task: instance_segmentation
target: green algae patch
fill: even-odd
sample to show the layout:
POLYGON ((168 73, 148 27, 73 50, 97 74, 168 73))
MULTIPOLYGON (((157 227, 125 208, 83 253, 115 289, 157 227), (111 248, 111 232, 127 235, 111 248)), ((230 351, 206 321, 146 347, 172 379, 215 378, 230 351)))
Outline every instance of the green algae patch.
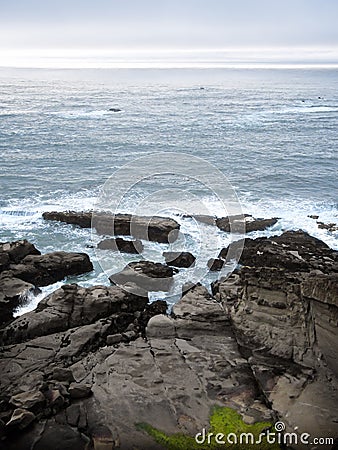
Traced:
POLYGON ((211 413, 209 426, 198 434, 198 443, 193 435, 193 437, 180 433, 168 435, 146 423, 137 424, 137 428, 145 432, 150 436, 158 443, 169 450, 192 450, 215 449, 225 449, 229 448, 233 450, 247 449, 266 450, 277 450, 281 447, 276 443, 272 444, 267 442, 266 437, 260 434, 273 426, 270 422, 257 422, 253 424, 248 424, 244 422, 240 414, 231 408, 215 406, 211 413), (218 443, 216 438, 218 435, 218 443))

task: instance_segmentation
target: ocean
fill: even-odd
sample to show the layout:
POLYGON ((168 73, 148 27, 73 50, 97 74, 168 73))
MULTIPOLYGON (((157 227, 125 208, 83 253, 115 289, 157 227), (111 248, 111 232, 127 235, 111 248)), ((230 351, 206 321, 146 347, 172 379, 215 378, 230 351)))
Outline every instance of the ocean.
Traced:
MULTIPOLYGON (((337 182, 338 74, 336 69, 230 69, 19 69, 1 68, 0 73, 0 145, 1 165, 0 242, 27 238, 44 253, 59 250, 88 252, 96 268, 93 273, 66 280, 86 286, 97 284, 109 284, 107 274, 121 270, 126 263, 141 258, 125 254, 122 260, 104 251, 96 251, 91 231, 42 220, 42 212, 54 210, 90 210, 96 206, 108 179, 113 183, 124 167, 139 158, 162 154, 168 168, 166 176, 160 180, 149 163, 147 177, 130 183, 130 190, 118 207, 121 212, 153 213, 158 211, 174 216, 182 225, 182 238, 172 247, 177 250, 200 251, 205 260, 230 242, 229 236, 206 225, 184 217, 184 204, 189 204, 189 212, 223 215, 213 189, 214 171, 220 171, 236 194, 243 212, 259 217, 280 217, 278 223, 267 231, 250 233, 252 237, 279 234, 284 230, 302 229, 321 239, 334 249, 338 249, 338 232, 321 229, 309 215, 319 215, 319 221, 338 224, 337 182), (201 163, 194 168, 195 180, 184 176, 184 164, 177 170, 181 155, 183 163, 197 157, 201 163), (211 164, 210 177, 211 187, 201 189, 199 182, 207 164, 211 164), (187 203, 174 203, 182 197, 172 192, 178 187, 189 194, 187 203), (152 206, 147 200, 152 197, 152 206)), ((163 262, 162 252, 169 246, 147 242, 143 258, 163 262)), ((58 283, 43 289, 43 293, 19 309, 17 315, 32 309, 42 297, 62 284, 58 283)), ((203 282, 208 283, 218 276, 208 274, 203 282)), ((116 196, 121 197, 117 185, 116 196)))

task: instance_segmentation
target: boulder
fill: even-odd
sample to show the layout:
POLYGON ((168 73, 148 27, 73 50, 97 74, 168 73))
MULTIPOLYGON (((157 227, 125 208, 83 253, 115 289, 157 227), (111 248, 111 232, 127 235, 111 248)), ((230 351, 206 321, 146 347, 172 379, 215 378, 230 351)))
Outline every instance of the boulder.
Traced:
POLYGON ((189 252, 175 252, 171 251, 169 252, 163 252, 163 256, 165 259, 167 265, 177 267, 188 268, 194 265, 196 257, 189 252))
POLYGON ((83 253, 78 253, 64 252, 60 251, 42 255, 28 255, 18 264, 11 264, 8 271, 5 272, 7 276, 15 277, 38 286, 45 286, 62 280, 67 276, 79 275, 93 270, 93 266, 87 254, 83 253))
POLYGON ((175 272, 174 269, 166 265, 149 261, 140 261, 138 262, 131 262, 121 271, 110 276, 109 279, 112 284, 117 284, 122 287, 132 284, 138 295, 146 295, 150 291, 168 291, 174 282, 173 276, 175 272))
POLYGON ((120 251, 120 252, 136 254, 142 253, 143 247, 142 241, 138 240, 126 240, 122 238, 109 238, 111 239, 106 239, 102 241, 98 244, 98 248, 102 250, 107 250, 120 251))

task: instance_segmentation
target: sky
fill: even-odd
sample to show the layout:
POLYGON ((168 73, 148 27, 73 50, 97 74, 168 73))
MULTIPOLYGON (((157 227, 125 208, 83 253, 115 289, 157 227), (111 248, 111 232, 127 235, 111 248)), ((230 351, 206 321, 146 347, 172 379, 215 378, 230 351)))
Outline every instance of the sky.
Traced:
POLYGON ((336 62, 338 45, 338 2, 334 0, 127 0, 18 0, 12 1, 0 0, 0 65, 10 61, 38 57, 64 57, 74 59, 75 55, 89 58, 97 55, 128 59, 147 58, 151 55, 156 58, 173 58, 177 54, 180 59, 192 58, 199 52, 199 58, 213 59, 223 51, 230 58, 235 55, 245 58, 252 56, 274 58, 279 54, 283 58, 299 58, 302 53, 305 59, 336 62))

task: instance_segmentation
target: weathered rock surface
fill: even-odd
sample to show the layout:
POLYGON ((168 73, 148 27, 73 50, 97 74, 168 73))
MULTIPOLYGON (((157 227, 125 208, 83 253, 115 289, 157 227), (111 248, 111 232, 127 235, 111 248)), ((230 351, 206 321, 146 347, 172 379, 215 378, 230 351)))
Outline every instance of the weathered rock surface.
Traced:
POLYGON ((136 292, 140 295, 147 296, 149 291, 168 291, 172 285, 174 280, 173 277, 175 270, 171 267, 160 263, 156 263, 149 261, 140 261, 138 262, 131 262, 121 271, 110 276, 109 279, 112 284, 116 284, 120 286, 133 285, 133 292, 136 292))
POLYGON ((176 267, 188 268, 194 265, 196 257, 189 252, 172 252, 167 251, 169 252, 163 252, 163 255, 165 259, 167 265, 173 266, 176 267))
POLYGON ((111 239, 106 239, 100 242, 97 247, 102 250, 120 251, 120 252, 136 254, 142 253, 143 247, 142 241, 138 240, 126 240, 122 238, 109 238, 111 239))
MULTIPOLYGON (((311 270, 319 270, 325 273, 329 273, 338 271, 338 258, 337 253, 331 249, 323 242, 300 230, 298 231, 288 231, 279 236, 268 238, 264 237, 255 239, 246 239, 244 247, 239 259, 239 263, 244 265, 260 267, 273 267, 277 269, 287 269, 291 271, 309 272, 311 270)), ((228 249, 226 248, 220 251, 219 257, 224 259, 227 255, 228 249)))
POLYGON ((163 243, 174 242, 177 238, 180 226, 174 219, 152 216, 153 217, 140 216, 136 216, 129 214, 118 214, 114 215, 105 213, 79 212, 69 211, 64 212, 44 212, 42 217, 46 220, 52 220, 77 225, 84 228, 89 228, 92 226, 100 234, 114 236, 124 235, 125 236, 132 236, 138 239, 148 240, 163 243))
POLYGON ((337 253, 320 241, 302 232, 288 232, 278 237, 246 240, 244 249, 240 262, 245 265, 225 281, 215 283, 213 290, 217 297, 227 307, 238 343, 247 358, 267 400, 288 425, 290 431, 294 427, 310 430, 312 434, 336 435, 338 431, 334 404, 338 403, 337 388, 338 365, 334 356, 338 353, 337 327, 338 323, 338 280, 337 253))
POLYGON ((18 264, 11 264, 6 272, 6 275, 18 278, 38 286, 45 286, 63 280, 66 276, 79 275, 93 270, 93 266, 87 254, 83 253, 59 252, 53 252, 42 255, 28 255, 18 264))
MULTIPOLYGON (((67 286, 48 297, 37 310, 17 319, 2 331, 0 406, 2 419, 7 425, 17 408, 10 400, 19 398, 27 401, 15 415, 19 420, 12 426, 5 426, 2 442, 7 450, 54 450, 62 442, 64 448, 89 450, 119 447, 126 450, 136 447, 140 449, 160 449, 164 448, 134 424, 146 422, 168 434, 181 433, 193 436, 208 425, 211 408, 215 405, 230 407, 241 413, 246 422, 283 420, 287 427, 287 431, 329 437, 337 436, 338 428, 336 409, 338 400, 337 367, 337 273, 334 265, 336 254, 308 236, 294 233, 270 239, 271 247, 279 249, 265 260, 266 264, 262 266, 259 252, 269 249, 265 240, 253 251, 250 265, 243 265, 232 276, 213 285, 213 296, 201 285, 192 286, 175 305, 170 316, 165 314, 166 304, 159 301, 149 305, 146 298, 127 293, 117 286, 84 288, 67 286), (307 265, 290 264, 290 257, 299 255, 307 265), (39 392, 45 401, 31 406, 27 400, 41 398, 39 392), (329 264, 323 272, 316 265, 329 264), (43 327, 43 321, 49 321, 49 327, 43 327), (285 255, 285 264, 281 263, 283 251, 285 255), (292 243, 296 239, 297 251, 292 243)), ((155 268, 152 264, 140 268, 149 273, 169 274, 170 267, 155 268)))
POLYGON ((55 252, 43 255, 40 252, 34 245, 25 240, 10 242, 0 244, 0 325, 13 319, 13 310, 20 305, 24 303, 31 294, 37 295, 40 291, 37 286, 45 286, 63 280, 66 276, 83 274, 94 269, 88 255, 81 253, 77 253, 55 252))
POLYGON ((226 232, 239 233, 244 232, 248 233, 254 231, 262 231, 276 224, 279 218, 264 219, 258 218, 256 219, 251 216, 247 214, 243 214, 243 215, 227 217, 217 218, 216 223, 217 227, 226 232))

